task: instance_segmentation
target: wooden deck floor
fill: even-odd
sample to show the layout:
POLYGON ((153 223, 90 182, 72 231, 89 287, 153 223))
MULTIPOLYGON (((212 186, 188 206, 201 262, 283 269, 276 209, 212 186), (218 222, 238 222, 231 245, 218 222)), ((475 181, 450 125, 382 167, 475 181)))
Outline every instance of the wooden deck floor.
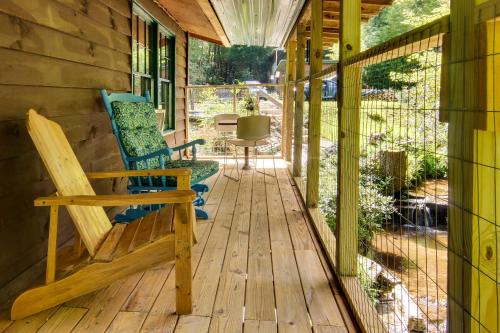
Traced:
MULTIPOLYGON (((347 304, 325 263, 309 223, 306 219, 296 190, 282 160, 276 160, 273 167, 272 160, 259 160, 259 171, 265 162, 267 174, 251 171, 244 171, 239 182, 233 181, 219 173, 206 181, 211 187, 206 206, 212 219, 198 223, 199 242, 193 250, 194 284, 194 310, 192 315, 180 316, 175 315, 174 264, 166 264, 113 284, 106 288, 15 323, 0 319, 0 331, 11 332, 184 332, 202 333, 207 332, 247 333, 254 332, 313 332, 317 333, 338 332, 356 332, 347 304)), ((236 176, 234 165, 229 165, 226 172, 236 176)))

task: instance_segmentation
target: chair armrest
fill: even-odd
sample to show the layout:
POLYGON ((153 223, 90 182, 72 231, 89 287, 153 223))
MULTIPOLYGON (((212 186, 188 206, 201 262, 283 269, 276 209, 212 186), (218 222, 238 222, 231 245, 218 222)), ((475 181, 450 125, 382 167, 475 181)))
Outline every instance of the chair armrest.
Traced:
POLYGON ((148 177, 171 176, 181 177, 184 176, 191 176, 192 170, 188 168, 177 168, 173 169, 162 169, 140 170, 122 170, 118 171, 96 172, 90 172, 86 174, 89 179, 117 178, 130 177, 148 177))
POLYGON ((203 139, 197 139, 184 144, 171 148, 174 152, 177 151, 185 149, 190 147, 194 147, 196 145, 203 145, 207 142, 203 139))
POLYGON ((166 155, 170 158, 174 152, 174 150, 170 148, 164 148, 157 151, 142 156, 134 157, 126 157, 127 161, 130 162, 135 162, 147 160, 149 159, 158 157, 162 155, 166 155))
POLYGON ((196 195, 194 191, 188 190, 173 190, 171 191, 155 192, 136 194, 102 195, 61 196, 41 197, 34 200, 35 206, 66 206, 70 205, 87 206, 97 206, 101 207, 110 206, 123 206, 143 204, 163 204, 186 203, 190 203, 195 199, 196 195))
POLYGON ((173 151, 179 152, 179 158, 182 159, 182 155, 181 152, 182 150, 187 148, 192 147, 192 156, 193 154, 192 160, 195 161, 197 160, 197 155, 196 157, 197 151, 196 145, 203 145, 207 142, 203 139, 197 139, 195 140, 194 140, 185 144, 177 146, 172 148, 173 151))

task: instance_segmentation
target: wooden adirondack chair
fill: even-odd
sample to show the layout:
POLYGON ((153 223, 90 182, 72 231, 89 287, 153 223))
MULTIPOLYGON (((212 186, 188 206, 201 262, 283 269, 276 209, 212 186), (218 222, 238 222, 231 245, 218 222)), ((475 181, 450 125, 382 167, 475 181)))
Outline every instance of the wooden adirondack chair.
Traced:
POLYGON ((60 126, 38 114, 31 109, 28 113, 27 125, 29 133, 57 189, 57 195, 35 199, 35 206, 50 206, 50 216, 46 278, 45 285, 26 291, 14 301, 10 314, 13 320, 22 318, 60 304, 64 302, 99 289, 117 280, 138 272, 146 270, 160 263, 175 259, 176 271, 176 305, 178 314, 186 314, 192 312, 191 287, 192 282, 191 251, 193 236, 193 224, 194 216, 192 204, 195 194, 190 188, 191 169, 150 170, 135 170, 85 174, 60 126), (141 176, 177 176, 177 190, 153 193, 114 195, 96 195, 89 182, 88 178, 138 177, 141 176), (65 258, 67 265, 63 267, 63 260, 56 259, 58 212, 60 206, 66 206, 89 255, 81 255, 71 250, 72 255, 65 258), (105 213, 103 206, 125 206, 138 204, 162 204, 166 207, 130 224, 112 224, 105 213))

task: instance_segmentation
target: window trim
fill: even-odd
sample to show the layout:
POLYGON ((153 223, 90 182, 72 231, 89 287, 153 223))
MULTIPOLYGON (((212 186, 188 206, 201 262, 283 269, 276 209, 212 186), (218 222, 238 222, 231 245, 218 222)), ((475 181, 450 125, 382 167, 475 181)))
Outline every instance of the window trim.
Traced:
POLYGON ((131 87, 133 87, 134 79, 134 75, 151 78, 154 91, 149 93, 156 109, 154 110, 159 110, 159 95, 161 82, 169 82, 170 90, 169 94, 170 98, 169 104, 170 108, 170 115, 167 114, 167 109, 163 110, 162 128, 161 129, 162 135, 170 134, 176 131, 176 46, 176 35, 156 18, 146 10, 135 0, 132 5, 132 15, 138 15, 146 22, 151 23, 150 43, 152 50, 151 55, 152 63, 149 65, 152 66, 152 75, 145 75, 142 73, 134 72, 132 67, 133 63, 134 42, 131 35, 130 41, 131 43, 131 87), (160 78, 159 68, 160 64, 159 53, 159 36, 160 32, 167 36, 172 43, 172 47, 169 48, 169 55, 170 61, 168 70, 172 79, 166 79, 160 78), (171 128, 165 128, 166 124, 167 116, 171 117, 171 128))

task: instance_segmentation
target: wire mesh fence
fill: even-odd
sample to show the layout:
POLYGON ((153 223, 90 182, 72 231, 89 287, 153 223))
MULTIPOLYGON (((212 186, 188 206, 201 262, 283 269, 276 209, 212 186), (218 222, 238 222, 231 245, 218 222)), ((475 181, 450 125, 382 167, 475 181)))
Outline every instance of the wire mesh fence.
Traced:
POLYGON ((221 86, 188 86, 189 136, 191 140, 201 138, 206 140, 206 144, 199 147, 198 156, 222 156, 225 152, 231 154, 233 148, 229 145, 225 147, 224 140, 228 133, 216 132, 214 125, 214 116, 220 114, 235 113, 241 116, 246 116, 259 114, 271 116, 271 139, 273 144, 263 148, 260 152, 261 154, 274 155, 280 154, 283 98, 283 87, 279 85, 265 84, 267 85, 245 85, 221 86))
MULTIPOLYGON (((365 320, 372 323, 372 328, 381 327, 374 323, 382 321, 387 331, 394 332, 447 332, 448 205, 448 125, 440 114, 442 56, 443 52, 441 26, 432 25, 432 33, 419 31, 419 42, 408 43, 405 39, 400 40, 401 47, 392 47, 390 52, 380 52, 346 68, 361 68, 361 80, 347 80, 345 85, 361 85, 361 100, 359 114, 359 131, 355 134, 359 139, 359 157, 345 146, 343 154, 347 158, 359 160, 359 174, 352 179, 352 188, 358 188, 359 199, 350 202, 358 211, 358 281, 367 297, 358 298, 370 303, 361 307, 375 306, 376 312, 367 311, 365 320)), ((324 220, 334 233, 337 221, 337 202, 339 117, 336 96, 323 92, 321 122, 320 207, 324 220)), ((336 73, 323 77, 323 91, 330 81, 336 82, 336 73)), ((303 158, 303 174, 306 174, 307 159, 303 158)), ((347 132, 357 128, 354 123, 347 126, 347 132)), ((308 107, 304 111, 306 127, 308 107)), ((356 112, 346 108, 342 112, 356 112)))
MULTIPOLYGON (((345 72, 352 71, 345 81, 345 90, 361 92, 360 110, 353 102, 343 109, 343 115, 359 111, 359 116, 342 123, 343 136, 353 135, 359 139, 359 153, 351 146, 339 147, 339 117, 336 99, 322 98, 321 121, 320 207, 324 220, 333 232, 337 226, 339 167, 339 149, 344 159, 360 162, 357 176, 341 174, 348 188, 359 192, 359 199, 347 201, 358 213, 358 279, 360 289, 345 287, 351 292, 366 295, 350 295, 357 301, 358 313, 373 331, 406 332, 498 332, 500 328, 500 266, 496 258, 499 247, 499 224, 496 218, 499 187, 496 180, 498 174, 497 123, 498 70, 497 66, 500 43, 497 34, 500 29, 497 17, 500 12, 498 1, 487 1, 473 10, 474 21, 450 32, 450 17, 443 18, 349 59, 343 66, 345 72), (356 68, 360 69, 361 81, 355 79, 356 68), (376 312, 366 310, 374 305, 376 312), (378 320, 384 324, 383 328, 377 325, 378 320)), ((323 242, 335 242, 333 237, 322 235, 323 242)), ((323 87, 332 78, 324 76, 323 87)), ((306 127, 308 108, 304 111, 306 127)), ((303 175, 308 162, 304 159, 303 175)))
POLYGON ((360 113, 360 148, 358 249, 360 264, 358 268, 364 287, 382 319, 391 332, 421 331, 432 332, 445 332, 447 309, 447 217, 448 199, 447 164, 448 124, 439 121, 439 105, 442 52, 440 46, 428 50, 389 60, 375 58, 362 69, 362 99, 360 113))

